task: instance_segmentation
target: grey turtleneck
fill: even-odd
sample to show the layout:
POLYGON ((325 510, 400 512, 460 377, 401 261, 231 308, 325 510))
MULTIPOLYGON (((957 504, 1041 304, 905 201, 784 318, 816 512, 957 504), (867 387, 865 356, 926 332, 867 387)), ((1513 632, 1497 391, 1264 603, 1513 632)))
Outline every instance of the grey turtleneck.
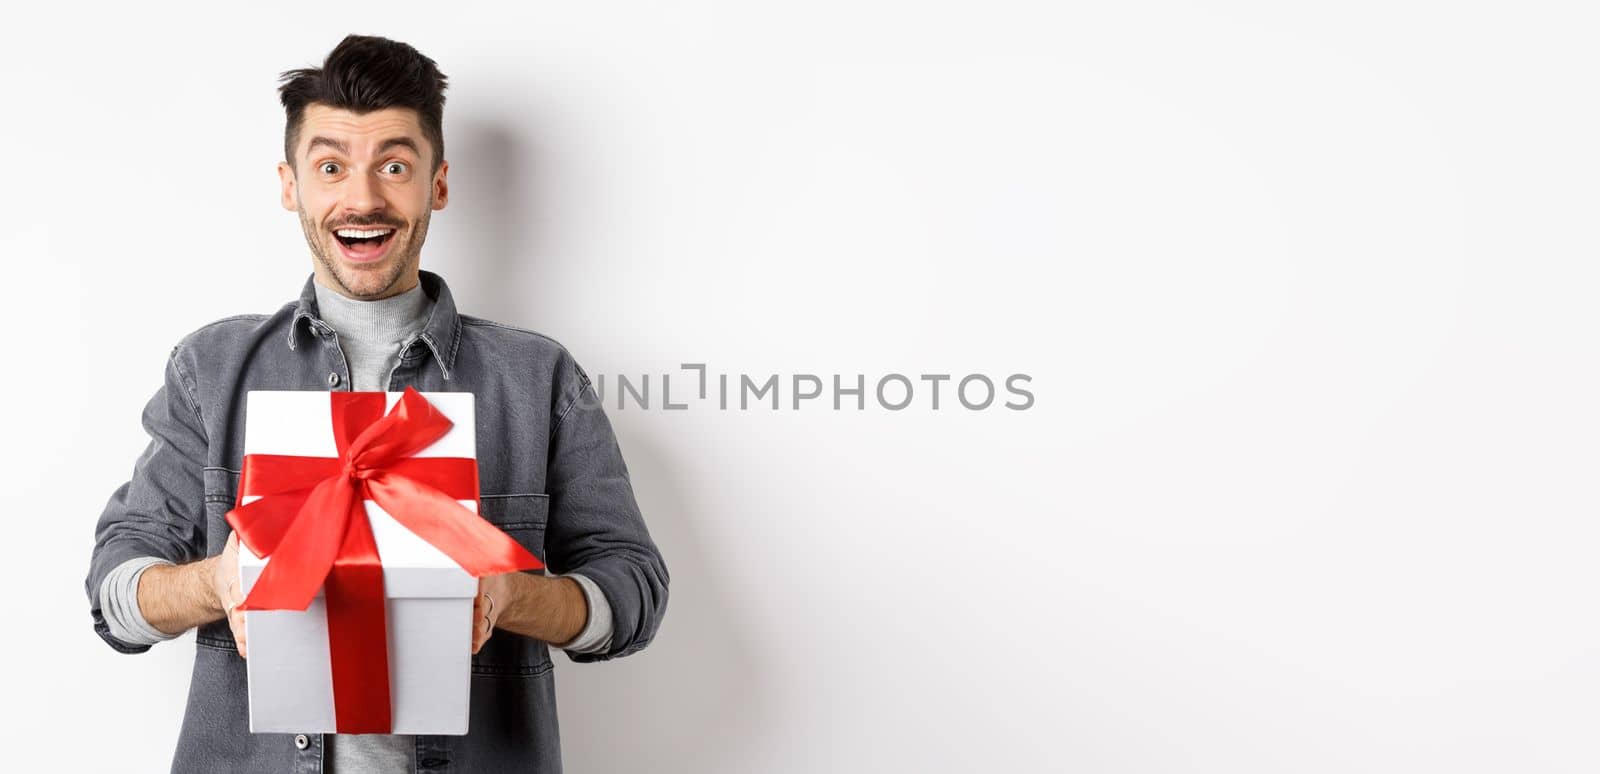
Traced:
MULTIPOLYGON (((315 280, 314 285, 319 317, 335 330, 337 342, 347 361, 353 391, 387 391, 389 376, 400 358, 402 345, 426 327, 434 304, 419 284, 399 294, 374 301, 351 299, 315 280)), ((389 774, 414 772, 414 739, 408 735, 378 734, 325 734, 324 771, 328 774, 389 774)), ((149 624, 138 607, 137 592, 140 575, 151 565, 171 563, 153 556, 126 561, 107 575, 101 589, 102 608, 112 636, 135 644, 152 644, 180 636, 162 632, 149 624)), ((560 648, 574 652, 599 652, 609 648, 612 634, 612 614, 607 601, 595 582, 579 574, 565 574, 581 586, 588 604, 589 614, 585 629, 572 641, 560 648)))
POLYGON ((389 373, 400 358, 402 345, 426 326, 433 306, 419 283, 404 292, 382 299, 369 301, 350 298, 316 281, 314 285, 318 314, 336 332, 336 340, 350 368, 353 391, 382 391, 387 389, 389 373))

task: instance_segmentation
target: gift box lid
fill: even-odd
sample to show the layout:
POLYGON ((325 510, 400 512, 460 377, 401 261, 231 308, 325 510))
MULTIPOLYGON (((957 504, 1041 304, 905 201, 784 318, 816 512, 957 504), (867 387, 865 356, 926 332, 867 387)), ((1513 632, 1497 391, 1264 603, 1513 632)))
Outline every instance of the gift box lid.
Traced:
MULTIPOLYGON (((337 448, 330 419, 330 401, 328 392, 251 390, 246 395, 245 454, 274 454, 337 457, 337 448)), ((370 499, 364 502, 383 567, 386 597, 473 597, 477 591, 477 580, 437 548, 403 526, 370 499)), ((440 438, 412 456, 419 457, 476 457, 473 393, 466 392, 421 392, 422 396, 455 424, 440 438)), ((270 558, 260 558, 244 545, 238 547, 242 590, 247 593, 270 558)), ((386 412, 401 398, 403 392, 386 392, 386 412)), ((477 500, 458 500, 467 509, 478 512, 477 500)), ((258 498, 251 496, 242 498, 241 505, 258 498)))

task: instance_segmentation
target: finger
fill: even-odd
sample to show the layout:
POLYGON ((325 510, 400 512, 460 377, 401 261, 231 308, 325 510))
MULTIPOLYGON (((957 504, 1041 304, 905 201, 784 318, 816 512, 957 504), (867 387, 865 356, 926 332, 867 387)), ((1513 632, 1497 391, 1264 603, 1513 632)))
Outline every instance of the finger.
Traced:
POLYGON ((477 653, 487 641, 490 637, 492 631, 492 627, 488 625, 484 616, 480 615, 474 619, 473 642, 473 652, 477 653))

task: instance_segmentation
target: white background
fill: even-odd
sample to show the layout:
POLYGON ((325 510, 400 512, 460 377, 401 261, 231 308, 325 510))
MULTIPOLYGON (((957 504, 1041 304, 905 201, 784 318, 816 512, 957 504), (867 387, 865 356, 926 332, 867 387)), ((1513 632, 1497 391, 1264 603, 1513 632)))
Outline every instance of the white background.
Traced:
POLYGON ((1030 373, 1031 410, 905 409, 611 410, 640 503, 672 574, 671 605, 655 643, 632 658, 581 666, 555 653, 565 758, 570 772, 1101 772, 1596 771, 1600 660, 1595 467, 1600 460, 1594 264, 1600 52, 1585 4, 1392 3, 801 3, 277 4, 259 11, 30 4, 1 23, 5 386, 4 511, 9 622, 1 653, 7 758, 62 770, 165 771, 182 721, 193 644, 188 637, 130 658, 93 635, 83 588, 95 520, 146 441, 138 421, 175 340, 210 320, 292 301, 311 266, 297 220, 276 203, 283 123, 276 73, 317 63, 349 31, 415 44, 451 77, 445 124, 453 199, 435 218, 422 265, 448 278, 464 311, 545 332, 568 346, 591 374, 661 374, 693 361, 730 374, 1030 373))

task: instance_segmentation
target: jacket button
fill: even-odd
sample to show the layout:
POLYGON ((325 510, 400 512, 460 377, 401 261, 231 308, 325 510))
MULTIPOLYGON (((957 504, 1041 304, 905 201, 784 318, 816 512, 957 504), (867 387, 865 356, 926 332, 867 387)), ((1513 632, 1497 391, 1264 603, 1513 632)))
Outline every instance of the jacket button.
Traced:
POLYGON ((309 738, 304 734, 299 734, 294 737, 294 743, 297 749, 304 750, 309 746, 309 738))
POLYGON ((339 385, 340 377, 337 372, 330 372, 327 378, 328 383, 331 387, 339 385))

